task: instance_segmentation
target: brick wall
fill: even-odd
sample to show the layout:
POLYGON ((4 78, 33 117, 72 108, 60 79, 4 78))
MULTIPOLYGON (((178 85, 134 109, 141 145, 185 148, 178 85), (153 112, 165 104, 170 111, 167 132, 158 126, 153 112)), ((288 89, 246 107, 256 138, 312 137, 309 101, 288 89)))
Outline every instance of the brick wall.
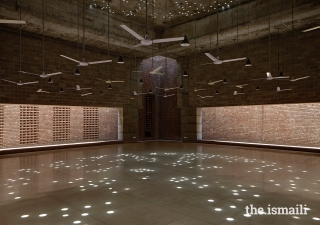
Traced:
POLYGON ((301 104, 262 105, 256 106, 242 106, 214 107, 202 108, 202 140, 209 140, 234 141, 243 142, 273 144, 297 146, 320 147, 320 142, 319 138, 320 132, 319 128, 320 124, 320 103, 303 103, 301 104))
POLYGON ((88 107, 66 106, 27 105, 6 104, 0 106, 3 110, 3 124, 0 128, 0 132, 2 135, 1 144, 1 148, 13 148, 33 146, 41 146, 53 144, 62 144, 75 143, 91 141, 95 141, 118 140, 118 108, 94 107, 89 107, 96 111, 96 116, 85 113, 88 107), (56 113, 60 108, 60 114, 56 113))
MULTIPOLYGON (((61 72, 64 74, 51 77, 53 78, 53 84, 47 83, 47 79, 40 78, 32 75, 22 74, 21 77, 22 82, 35 81, 39 81, 39 84, 20 86, 10 83, 2 81, 0 86, 1 94, 0 102, 4 103, 33 104, 72 105, 95 106, 122 106, 129 103, 129 91, 130 87, 129 78, 129 58, 123 58, 127 63, 121 65, 116 63, 118 57, 113 55, 109 57, 114 61, 111 63, 99 64, 86 67, 79 67, 82 76, 75 76, 74 73, 77 63, 60 57, 60 55, 70 56, 72 58, 79 59, 77 45, 66 42, 58 41, 50 39, 46 39, 45 44, 45 73, 61 72), (82 98, 79 91, 68 90, 65 88, 74 88, 78 84, 82 87, 92 87, 92 94, 82 98), (125 82, 121 84, 114 84, 112 90, 108 90, 108 85, 105 83, 95 78, 108 79, 108 66, 110 66, 109 71, 109 79, 124 80, 125 82), (49 94, 35 92, 40 88, 52 93, 49 94), (59 87, 64 87, 65 93, 59 93, 59 87), (105 95, 100 95, 101 89, 105 95)), ((0 59, 0 69, 1 79, 16 81, 20 81, 19 70, 19 38, 18 34, 0 31, 0 46, 1 50, 0 59)), ((38 74, 42 72, 42 44, 40 37, 36 37, 23 33, 22 38, 22 70, 28 72, 38 74)), ((108 59, 107 53, 94 49, 85 50, 85 57, 87 61, 96 61, 108 59)))
MULTIPOLYGON (((154 109, 153 122, 153 130, 152 137, 148 138, 145 137, 145 103, 144 96, 142 96, 142 107, 139 111, 139 140, 156 139, 160 139, 181 140, 181 110, 178 106, 177 99, 181 91, 178 89, 176 90, 167 91, 167 95, 174 94, 176 95, 166 98, 155 96, 153 105, 154 109)), ((165 95, 163 90, 156 89, 156 87, 163 87, 167 86, 168 88, 180 86, 177 81, 178 77, 179 66, 176 60, 167 57, 167 62, 166 75, 165 72, 165 57, 157 56, 153 58, 153 69, 152 66, 152 57, 142 61, 140 68, 144 72, 141 76, 144 82, 139 91, 146 93, 151 88, 154 93, 158 95, 165 95), (164 66, 160 71, 164 75, 152 75, 148 72, 159 66, 164 66)), ((137 80, 140 80, 139 75, 137 80)))
MULTIPOLYGON (((32 75, 22 74, 21 77, 22 82, 37 81, 41 83, 21 86, 0 80, 0 103, 5 104, 25 104, 48 105, 81 106, 108 107, 123 107, 124 111, 124 125, 123 130, 125 142, 132 142, 136 141, 137 131, 137 106, 129 99, 130 91, 130 58, 123 56, 125 63, 121 65, 116 63, 118 55, 111 54, 108 58, 107 53, 97 49, 86 47, 85 54, 86 61, 95 61, 107 59, 113 59, 112 63, 93 65, 86 67, 79 67, 82 76, 75 76, 74 73, 77 63, 70 61, 59 56, 61 54, 69 56, 78 60, 78 50, 75 43, 70 43, 48 38, 45 38, 45 73, 61 72, 64 74, 51 77, 53 78, 53 84, 47 83, 47 79, 40 78, 32 75), (66 88, 75 88, 76 83, 83 87, 92 87, 92 95, 81 97, 79 91, 69 90, 66 88), (95 78, 108 79, 108 67, 109 65, 109 79, 122 80, 126 82, 119 84, 114 84, 112 90, 108 90, 108 85, 95 78), (36 91, 41 88, 51 93, 37 93, 36 91), (64 93, 59 93, 60 86, 64 89, 64 93), (100 91, 104 92, 100 96, 100 91)), ((20 78, 18 71, 20 70, 19 51, 19 35, 17 32, 0 30, 0 35, 0 79, 5 79, 18 82, 20 78)), ((42 72, 42 42, 41 37, 22 32, 22 70, 24 71, 38 74, 42 72)), ((82 116, 75 112, 71 112, 72 117, 82 116)), ((74 134, 76 139, 77 135, 81 140, 81 136, 74 134)), ((71 122, 71 131, 74 125, 71 122)), ((14 121, 11 126, 14 126, 14 121)))
MULTIPOLYGON (((268 37, 241 44, 238 49, 233 46, 220 49, 220 57, 222 60, 249 56, 253 66, 251 67, 244 67, 245 61, 225 63, 221 65, 211 65, 201 66, 200 64, 210 62, 209 58, 204 55, 205 52, 199 51, 197 54, 197 75, 195 81, 194 69, 194 58, 190 57, 188 82, 190 93, 182 95, 183 111, 183 128, 182 133, 196 138, 196 127, 195 122, 192 118, 195 114, 195 108, 200 107, 233 106, 258 105, 279 104, 280 108, 281 104, 294 103, 313 103, 320 102, 320 91, 319 87, 320 81, 320 65, 319 67, 320 56, 318 53, 320 50, 320 30, 306 33, 295 33, 293 46, 292 50, 292 37, 289 32, 280 30, 280 70, 286 76, 297 77, 311 76, 308 79, 292 82, 288 80, 279 82, 281 89, 292 89, 292 91, 276 92, 278 81, 254 80, 253 79, 266 77, 266 72, 269 71, 268 41, 268 37), (227 78, 228 84, 219 83, 213 86, 199 84, 195 85, 196 81, 202 81, 207 82, 211 79, 213 81, 227 78), (245 95, 234 96, 233 91, 242 91, 234 86, 240 84, 250 84, 244 88, 245 95), (196 93, 192 91, 195 87, 200 88, 206 88, 206 91, 196 93), (212 95, 215 97, 202 99, 196 96, 200 93, 202 95, 212 95), (220 94, 216 96, 215 91, 219 90, 220 94), (260 91, 256 91, 256 86, 259 86, 260 91), (294 58, 291 57, 293 52, 294 58)), ((273 76, 278 76, 278 67, 277 34, 271 37, 271 72, 273 76)), ((213 49, 212 55, 216 56, 216 49, 213 49)), ((246 118, 245 111, 241 115, 246 118)), ((251 129, 247 128, 247 134, 251 129)), ((239 136, 242 132, 237 132, 239 136)), ((235 118, 242 119, 239 116, 235 118)))

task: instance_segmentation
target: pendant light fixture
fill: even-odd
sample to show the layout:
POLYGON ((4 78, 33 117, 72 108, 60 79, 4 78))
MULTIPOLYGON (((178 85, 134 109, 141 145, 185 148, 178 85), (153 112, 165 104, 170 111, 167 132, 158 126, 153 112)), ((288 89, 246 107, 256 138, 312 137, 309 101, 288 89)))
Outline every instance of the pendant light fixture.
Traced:
POLYGON ((61 87, 59 91, 60 92, 64 92, 64 89, 61 87))
POLYGON ((139 82, 140 85, 144 84, 143 83, 143 79, 141 78, 139 82))
POLYGON ((122 56, 120 56, 117 62, 119 64, 124 64, 124 60, 123 60, 122 56))
MULTIPOLYGON (((252 64, 249 58, 248 56, 245 66, 249 67, 247 66, 252 66, 252 64)), ((248 44, 249 42, 249 24, 248 26, 248 44)), ((249 46, 250 46, 250 45, 249 44, 249 46)))
POLYGON ((280 71, 280 46, 279 48, 280 44, 280 40, 279 42, 280 38, 280 28, 278 28, 278 38, 277 36, 278 42, 278 50, 277 48, 278 54, 278 71, 279 77, 283 77, 284 76, 282 71, 280 71))
POLYGON ((179 89, 183 89, 183 85, 181 84, 179 88, 179 89))
POLYGON ((108 89, 111 90, 112 89, 112 85, 110 84, 109 83, 108 89))
POLYGON ((256 90, 259 91, 260 90, 259 86, 256 86, 256 90))
POLYGON ((150 88, 148 93, 151 94, 153 93, 152 89, 150 88))
POLYGON ((181 46, 185 47, 190 46, 190 44, 186 35, 184 35, 184 39, 181 43, 181 46))
MULTIPOLYGON (((78 1, 78 57, 80 57, 80 23, 79 19, 80 15, 80 4, 79 0, 78 1)), ((82 75, 80 73, 80 70, 77 68, 79 67, 77 67, 74 73, 74 75, 78 76, 82 75)))
POLYGON ((48 83, 53 83, 51 76, 50 78, 49 76, 48 83))
MULTIPOLYGON (((180 45, 184 47, 190 46, 189 39, 188 41, 187 35, 185 35, 184 34, 184 39, 182 41, 180 45)), ((185 24, 185 34, 186 34, 186 23, 185 24)), ((185 1, 185 9, 186 7, 186 2, 188 1, 185 1)))
POLYGON ((219 94, 219 92, 220 91, 216 90, 216 94, 219 94))

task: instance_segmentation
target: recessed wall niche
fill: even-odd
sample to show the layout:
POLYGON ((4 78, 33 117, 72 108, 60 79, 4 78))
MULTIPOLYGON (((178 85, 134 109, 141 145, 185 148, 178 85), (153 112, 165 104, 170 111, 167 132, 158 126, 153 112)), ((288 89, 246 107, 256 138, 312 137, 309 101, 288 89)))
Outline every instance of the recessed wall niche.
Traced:
POLYGON ((26 105, 8 104, 0 104, 0 151, 10 148, 20 148, 25 147, 67 144, 101 141, 118 140, 122 139, 121 130, 119 133, 119 115, 122 117, 121 108, 93 107, 69 106, 26 105))

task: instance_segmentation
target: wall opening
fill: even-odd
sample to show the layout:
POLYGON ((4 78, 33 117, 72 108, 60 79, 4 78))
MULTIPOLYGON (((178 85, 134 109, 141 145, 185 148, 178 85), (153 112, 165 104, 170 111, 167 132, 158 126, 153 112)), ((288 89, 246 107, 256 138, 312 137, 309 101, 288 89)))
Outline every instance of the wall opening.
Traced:
POLYGON ((37 147, 87 143, 88 142, 98 142, 116 140, 123 140, 123 108, 92 107, 70 106, 25 105, 8 104, 0 104, 0 151, 8 149, 37 147))
POLYGON ((218 107, 198 108, 199 116, 197 123, 198 140, 208 140, 226 142, 231 142, 246 143, 268 145, 276 145, 280 146, 318 148, 320 147, 320 103, 303 103, 299 104, 260 105, 244 106, 232 106, 218 107))

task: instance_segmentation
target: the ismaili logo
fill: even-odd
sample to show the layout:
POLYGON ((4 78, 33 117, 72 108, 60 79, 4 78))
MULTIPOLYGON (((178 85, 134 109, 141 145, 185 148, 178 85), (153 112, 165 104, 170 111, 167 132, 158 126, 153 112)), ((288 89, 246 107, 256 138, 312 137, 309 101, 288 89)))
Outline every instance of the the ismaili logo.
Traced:
POLYGON ((253 204, 250 204, 250 206, 246 206, 245 208, 247 216, 248 215, 307 215, 307 212, 309 209, 306 204, 298 204, 294 207, 271 207, 269 203, 268 206, 266 209, 262 207, 254 207, 253 204))

